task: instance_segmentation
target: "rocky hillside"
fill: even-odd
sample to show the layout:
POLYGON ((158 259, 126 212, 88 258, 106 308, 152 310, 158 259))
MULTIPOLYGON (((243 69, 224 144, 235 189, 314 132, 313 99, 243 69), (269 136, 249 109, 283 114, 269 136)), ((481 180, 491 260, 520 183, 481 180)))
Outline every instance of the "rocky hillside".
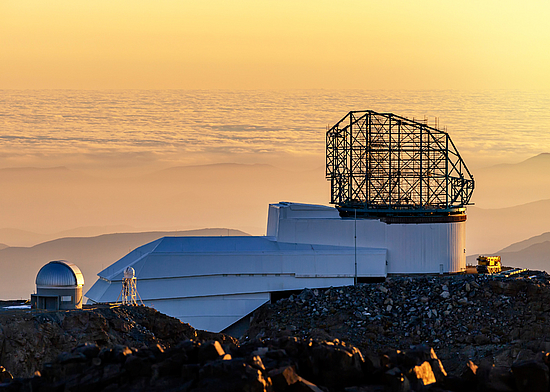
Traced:
POLYGON ((84 344, 58 356, 54 362, 47 364, 31 378, 11 379, 8 373, 0 370, 0 391, 20 392, 27 391, 40 392, 63 391, 71 392, 102 391, 123 391, 264 392, 374 392, 437 391, 548 392, 548 375, 549 355, 543 352, 531 359, 518 360, 510 367, 497 367, 486 364, 477 365, 469 360, 460 376, 448 375, 433 349, 426 345, 420 345, 403 351, 386 349, 376 355, 370 351, 362 352, 353 346, 337 340, 331 341, 307 340, 294 337, 284 337, 276 339, 261 339, 245 342, 240 345, 223 345, 216 341, 199 342, 194 340, 185 340, 167 349, 159 345, 136 349, 122 345, 100 349, 96 344, 84 344))
POLYGON ((528 272, 522 276, 502 277, 477 275, 394 277, 381 283, 316 290, 307 290, 259 309, 255 314, 247 335, 238 342, 224 335, 198 331, 174 319, 144 307, 117 307, 101 306, 80 311, 60 312, 21 311, 1 313, 2 347, 0 374, 0 391, 238 391, 279 392, 302 391, 328 392, 419 391, 505 391, 532 392, 549 390, 550 342, 550 276, 542 272, 528 272), (8 371, 26 377, 12 379, 8 371))
POLYGON ((549 276, 542 272, 530 272, 526 275, 506 278, 486 275, 429 276, 417 277, 393 277, 380 284, 370 284, 321 290, 305 290, 299 294, 264 307, 257 312, 253 320, 248 334, 249 338, 275 338, 283 336, 293 336, 326 340, 339 339, 350 343, 363 350, 377 351, 388 348, 404 350, 419 344, 432 345, 450 373, 459 373, 468 360, 492 360, 496 365, 510 366, 519 354, 526 355, 539 351, 550 351, 550 291, 549 276))
POLYGON ((15 310, 0 311, 0 364, 16 377, 28 377, 33 375, 35 371, 42 369, 43 364, 55 360, 60 353, 69 351, 80 344, 87 343, 94 343, 100 348, 111 348, 117 345, 123 345, 140 348, 159 343, 164 347, 169 347, 186 339, 198 339, 203 340, 216 339, 224 343, 236 343, 236 340, 225 335, 196 330, 188 324, 184 324, 179 320, 165 315, 151 308, 144 307, 96 305, 98 306, 86 306, 84 310, 60 311, 15 310))

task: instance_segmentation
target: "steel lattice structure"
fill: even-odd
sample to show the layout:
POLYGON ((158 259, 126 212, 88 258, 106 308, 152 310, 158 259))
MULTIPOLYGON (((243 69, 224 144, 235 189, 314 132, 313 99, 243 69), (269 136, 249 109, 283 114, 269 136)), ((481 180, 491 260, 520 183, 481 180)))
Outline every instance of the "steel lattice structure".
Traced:
POLYGON ((469 204, 474 188, 474 180, 448 134, 425 123, 412 120, 389 113, 379 113, 369 110, 350 112, 326 133, 326 176, 331 182, 331 203, 335 205, 342 211, 354 209, 363 213, 436 213, 451 214, 469 204))

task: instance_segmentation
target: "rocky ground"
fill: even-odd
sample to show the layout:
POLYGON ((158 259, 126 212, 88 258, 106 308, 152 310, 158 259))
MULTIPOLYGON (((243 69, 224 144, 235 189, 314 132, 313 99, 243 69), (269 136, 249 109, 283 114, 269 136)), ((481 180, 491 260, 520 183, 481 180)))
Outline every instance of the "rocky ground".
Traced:
POLYGON ((168 347, 180 342, 184 339, 197 339, 201 340, 216 339, 224 343, 237 343, 236 339, 223 335, 197 330, 175 318, 167 316, 151 308, 144 307, 96 305, 98 306, 86 306, 84 310, 62 311, 15 310, 0 311, 0 364, 16 377, 29 377, 42 368, 43 364, 54 360, 60 353, 69 351, 78 345, 84 343, 95 343, 101 348, 109 348, 119 345, 141 348, 157 343, 168 347))
POLYGON ((1 344, 0 391, 273 391, 487 391, 549 391, 550 339, 550 276, 540 272, 530 272, 522 276, 504 277, 477 275, 393 277, 382 283, 306 291, 258 309, 247 335, 239 342, 225 335, 198 331, 186 324, 145 307, 100 306, 79 311, 61 312, 18 311, 0 312, 1 344), (13 378, 10 373, 28 378, 13 378))
POLYGON ((46 364, 32 378, 12 379, 0 369, 0 391, 26 392, 77 391, 115 391, 272 392, 308 391, 312 392, 437 391, 492 391, 547 392, 549 388, 548 375, 549 355, 542 353, 533 359, 517 361, 511 367, 497 367, 469 362, 460 376, 449 376, 433 349, 424 344, 404 351, 386 349, 378 354, 370 352, 363 353, 355 347, 340 341, 323 341, 299 339, 295 337, 283 337, 276 339, 246 341, 239 345, 221 344, 217 341, 200 342, 193 340, 185 340, 167 349, 158 344, 138 349, 120 345, 109 348, 90 343, 79 345, 69 352, 62 353, 51 363, 46 364))
POLYGON ((275 338, 283 336, 293 336, 326 340, 340 339, 363 349, 377 351, 385 348, 404 349, 423 343, 433 347, 451 374, 461 373, 467 361, 488 361, 499 366, 510 366, 519 357, 533 357, 537 351, 550 351, 550 276, 543 272, 530 271, 522 276, 502 277, 475 274, 447 276, 393 277, 380 284, 367 284, 322 290, 305 290, 299 294, 264 307, 256 313, 248 333, 249 338, 275 338))

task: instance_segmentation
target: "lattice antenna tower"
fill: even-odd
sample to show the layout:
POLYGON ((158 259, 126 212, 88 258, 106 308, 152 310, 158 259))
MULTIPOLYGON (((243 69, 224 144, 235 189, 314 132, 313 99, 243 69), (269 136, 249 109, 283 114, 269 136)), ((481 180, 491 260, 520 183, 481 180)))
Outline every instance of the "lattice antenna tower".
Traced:
POLYGON ((135 276, 135 270, 131 267, 127 267, 124 271, 124 277, 122 283, 122 289, 117 300, 117 304, 121 300, 122 305, 138 305, 138 298, 140 304, 143 305, 141 298, 137 290, 137 279, 135 276))
POLYGON ((345 117, 327 131, 326 138, 326 176, 331 182, 331 203, 336 205, 342 215, 357 213, 364 216, 415 215, 437 215, 444 216, 464 214, 464 207, 469 204, 474 188, 474 180, 450 137, 446 132, 439 129, 439 120, 433 128, 429 126, 427 120, 421 121, 412 120, 389 113, 378 113, 370 110, 349 112, 345 117))

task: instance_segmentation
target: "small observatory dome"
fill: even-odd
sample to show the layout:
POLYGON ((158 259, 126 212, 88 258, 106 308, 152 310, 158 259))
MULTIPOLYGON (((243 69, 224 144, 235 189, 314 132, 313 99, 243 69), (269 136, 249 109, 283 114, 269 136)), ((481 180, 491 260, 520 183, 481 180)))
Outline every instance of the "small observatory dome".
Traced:
POLYGON ((83 276, 79 268, 75 264, 65 261, 52 261, 41 268, 36 277, 36 286, 59 287, 71 287, 85 284, 84 283, 83 276))
POLYGON ((135 271, 132 267, 128 266, 124 271, 124 279, 133 279, 135 276, 135 271))
POLYGON ((64 310, 82 308, 82 290, 84 283, 84 279, 81 271, 75 264, 65 261, 52 261, 42 267, 38 273, 36 279, 36 294, 31 295, 31 301, 33 308, 52 310, 64 310))

